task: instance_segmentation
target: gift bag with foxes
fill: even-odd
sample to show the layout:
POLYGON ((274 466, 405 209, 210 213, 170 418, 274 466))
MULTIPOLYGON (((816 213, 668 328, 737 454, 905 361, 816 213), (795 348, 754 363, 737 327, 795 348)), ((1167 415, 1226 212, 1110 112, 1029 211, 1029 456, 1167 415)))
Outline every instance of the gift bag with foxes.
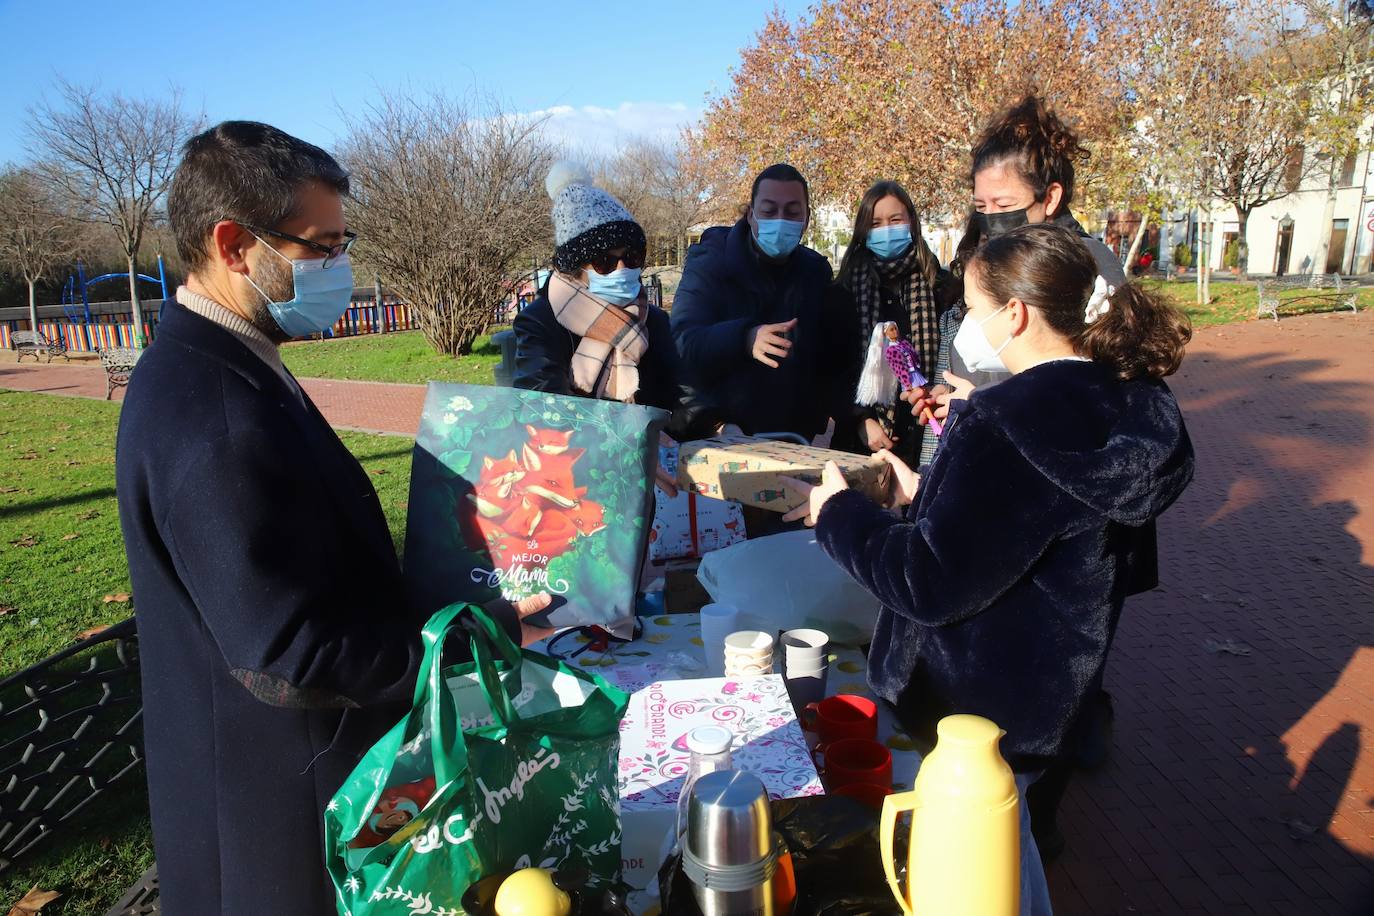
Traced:
POLYGON ((639 569, 644 558, 652 511, 652 475, 659 433, 668 416, 663 410, 620 403, 494 387, 430 383, 414 450, 405 546, 406 584, 418 610, 432 611, 458 600, 481 604, 499 596, 514 600, 547 591, 555 600, 546 622, 552 626, 613 623, 632 616, 639 569))

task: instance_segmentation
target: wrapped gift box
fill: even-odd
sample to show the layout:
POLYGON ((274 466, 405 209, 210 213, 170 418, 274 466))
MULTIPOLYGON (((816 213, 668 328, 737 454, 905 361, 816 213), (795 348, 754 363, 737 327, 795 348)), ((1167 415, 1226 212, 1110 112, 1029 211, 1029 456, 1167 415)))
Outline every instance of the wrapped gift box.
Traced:
POLYGON ((785 513, 801 504, 804 497, 795 491, 787 489, 779 478, 790 477, 818 485, 825 463, 835 461, 851 487, 881 502, 887 498, 891 467, 882 460, 839 451, 748 437, 721 437, 684 443, 681 447, 678 474, 679 485, 709 497, 732 500, 767 510, 785 513))
POLYGON ((644 683, 653 670, 644 666, 626 666, 623 671, 607 667, 602 676, 633 692, 630 705, 622 722, 619 783, 624 880, 635 888, 644 888, 655 878, 666 840, 676 826, 678 796, 691 759, 685 743, 688 732, 700 725, 720 725, 730 728, 736 736, 732 751, 734 769, 749 771, 761 779, 772 799, 824 794, 781 675, 734 679, 667 680, 644 683))
POLYGON ((695 557, 745 541, 746 535, 742 508, 738 502, 698 496, 694 490, 681 490, 676 497, 668 497, 660 491, 656 491, 657 507, 650 538, 650 556, 654 559, 673 559, 695 557))

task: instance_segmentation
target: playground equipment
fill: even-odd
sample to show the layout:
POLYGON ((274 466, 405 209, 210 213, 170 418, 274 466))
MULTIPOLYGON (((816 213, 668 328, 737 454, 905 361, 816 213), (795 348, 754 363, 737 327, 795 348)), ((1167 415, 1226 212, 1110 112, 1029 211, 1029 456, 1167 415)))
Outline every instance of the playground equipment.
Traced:
MULTIPOLYGON (((118 279, 127 281, 129 273, 110 273, 86 280, 83 264, 79 259, 76 265, 77 274, 69 276, 63 288, 61 303, 67 318, 73 323, 90 323, 92 319, 90 310, 89 289, 93 286, 109 280, 118 279), (80 306, 75 302, 78 294, 80 298, 80 306)), ((157 259, 158 277, 154 277, 142 274, 136 274, 138 280, 159 284, 162 299, 168 298, 168 293, 163 258, 159 253, 157 259)))

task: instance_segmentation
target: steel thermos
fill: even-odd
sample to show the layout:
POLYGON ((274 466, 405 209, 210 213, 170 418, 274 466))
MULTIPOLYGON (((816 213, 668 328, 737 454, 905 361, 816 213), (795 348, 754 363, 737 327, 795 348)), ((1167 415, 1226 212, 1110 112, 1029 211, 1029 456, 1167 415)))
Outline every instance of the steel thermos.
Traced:
POLYGON ((777 867, 777 845, 772 831, 767 792, 758 778, 746 772, 729 770, 707 774, 695 781, 687 812, 687 828, 683 845, 682 866, 703 916, 775 916, 774 877, 777 867))

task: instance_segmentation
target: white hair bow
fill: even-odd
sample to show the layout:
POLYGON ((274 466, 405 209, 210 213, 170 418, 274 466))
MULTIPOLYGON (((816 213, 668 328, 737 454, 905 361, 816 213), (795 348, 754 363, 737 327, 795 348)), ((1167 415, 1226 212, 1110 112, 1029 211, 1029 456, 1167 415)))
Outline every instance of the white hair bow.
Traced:
POLYGON ((1107 313, 1110 307, 1110 297, 1116 292, 1116 288, 1108 284, 1104 277, 1098 275, 1095 280, 1094 287, 1086 306, 1084 316, 1085 324, 1091 324, 1107 313))

